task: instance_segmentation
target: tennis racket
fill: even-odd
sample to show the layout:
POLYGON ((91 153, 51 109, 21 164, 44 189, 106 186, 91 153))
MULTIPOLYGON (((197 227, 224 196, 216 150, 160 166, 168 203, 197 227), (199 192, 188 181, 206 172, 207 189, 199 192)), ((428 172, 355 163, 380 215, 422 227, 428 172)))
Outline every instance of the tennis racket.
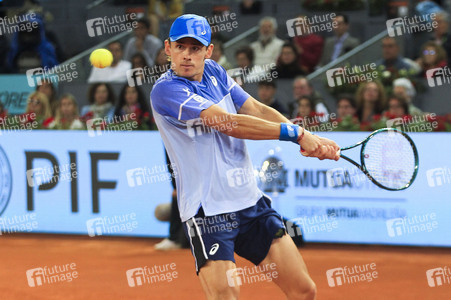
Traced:
POLYGON ((393 128, 385 128, 377 130, 372 133, 364 140, 351 146, 345 147, 340 149, 340 157, 348 161, 360 169, 368 178, 368 179, 381 188, 392 191, 397 191, 407 189, 414 181, 418 172, 419 162, 418 153, 415 144, 407 134, 400 130, 393 128), (342 154, 342 152, 356 147, 361 145, 360 158, 360 164, 342 154))

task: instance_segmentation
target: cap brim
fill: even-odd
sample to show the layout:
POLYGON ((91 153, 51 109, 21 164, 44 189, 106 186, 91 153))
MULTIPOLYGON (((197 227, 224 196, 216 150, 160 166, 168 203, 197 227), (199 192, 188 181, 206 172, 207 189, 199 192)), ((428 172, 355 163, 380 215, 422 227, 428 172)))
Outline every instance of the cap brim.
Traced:
POLYGON ((209 42, 205 39, 203 39, 193 34, 186 34, 182 35, 174 37, 170 37, 170 41, 174 42, 180 39, 189 37, 197 40, 205 46, 207 46, 208 48, 209 42))

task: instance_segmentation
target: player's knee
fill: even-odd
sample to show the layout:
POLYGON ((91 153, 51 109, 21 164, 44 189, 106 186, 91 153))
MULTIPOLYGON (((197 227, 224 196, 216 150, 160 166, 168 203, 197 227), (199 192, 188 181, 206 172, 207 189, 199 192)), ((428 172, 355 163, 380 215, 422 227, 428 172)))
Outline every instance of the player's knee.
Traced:
POLYGON ((288 300, 314 300, 316 297, 317 291, 315 283, 311 280, 310 283, 297 286, 294 290, 292 290, 288 296, 288 300))

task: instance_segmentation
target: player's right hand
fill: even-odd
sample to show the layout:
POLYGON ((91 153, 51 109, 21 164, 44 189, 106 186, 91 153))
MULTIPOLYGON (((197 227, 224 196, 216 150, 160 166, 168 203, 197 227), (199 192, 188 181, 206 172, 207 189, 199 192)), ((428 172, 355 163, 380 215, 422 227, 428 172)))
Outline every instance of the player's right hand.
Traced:
POLYGON ((335 160, 339 160, 339 147, 334 141, 314 135, 307 131, 305 131, 304 136, 300 142, 301 150, 301 154, 308 157, 316 157, 321 160, 328 159, 335 160))

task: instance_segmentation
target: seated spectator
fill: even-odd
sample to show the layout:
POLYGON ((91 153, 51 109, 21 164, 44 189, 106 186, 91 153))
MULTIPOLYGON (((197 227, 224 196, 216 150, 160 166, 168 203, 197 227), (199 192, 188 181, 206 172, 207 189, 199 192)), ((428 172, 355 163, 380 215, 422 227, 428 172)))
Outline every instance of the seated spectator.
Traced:
POLYGON ((34 92, 29 95, 25 112, 20 119, 24 120, 24 124, 29 123, 37 122, 37 128, 46 128, 53 121, 53 117, 52 117, 50 105, 47 97, 44 93, 38 92, 34 92))
POLYGON ((52 115, 55 115, 58 104, 56 97, 56 90, 55 86, 52 82, 45 80, 46 81, 42 81, 42 84, 36 86, 36 91, 44 93, 47 97, 48 98, 52 113, 52 115))
POLYGON ((30 31, 21 30, 14 33, 12 39, 8 55, 7 62, 9 71, 15 73, 24 73, 30 69, 42 67, 42 68, 46 67, 49 69, 58 64, 57 56, 54 47, 47 39, 45 33, 44 23, 41 16, 36 13, 34 19, 30 14, 25 23, 17 25, 21 28, 27 28, 26 22, 33 24, 30 31))
POLYGON ((150 29, 150 24, 148 20, 144 18, 137 20, 137 26, 134 30, 134 37, 130 38, 127 42, 125 47, 124 56, 124 60, 131 61, 133 55, 137 53, 141 53, 146 59, 147 65, 151 66, 154 65, 158 50, 163 47, 162 41, 149 33, 150 29))
POLYGON ((214 45, 214 48, 212 54, 211 59, 215 61, 225 69, 227 70, 232 68, 232 66, 228 61, 225 55, 224 54, 223 44, 221 41, 217 40, 213 41, 212 40, 212 44, 214 45))
POLYGON ((103 82, 127 82, 126 72, 131 69, 131 63, 128 61, 122 60, 123 52, 121 43, 117 41, 114 41, 109 44, 107 48, 111 52, 113 57, 113 61, 110 67, 100 68, 92 67, 90 75, 88 79, 88 83, 103 82))
MULTIPOLYGON (((435 21, 437 22, 437 26, 433 28, 431 39, 433 41, 438 45, 443 47, 446 53, 447 58, 451 58, 451 34, 449 31, 449 14, 443 11, 442 12, 436 13, 436 17, 435 21)), ((450 64, 450 61, 447 62, 450 64)))
POLYGON ((167 72, 171 67, 171 64, 165 52, 164 48, 162 48, 158 51, 157 56, 155 62, 154 71, 155 69, 155 74, 153 74, 157 80, 162 74, 163 74, 167 72))
POLYGON ((235 51, 235 57, 236 63, 239 68, 245 69, 249 69, 253 67, 254 61, 255 55, 254 57, 254 52, 252 48, 248 46, 242 46, 235 51))
POLYGON ((282 114, 286 116, 287 116, 287 111, 284 105, 278 101, 275 97, 276 91, 276 84, 274 80, 270 81, 262 81, 258 83, 258 100, 268 106, 273 108, 282 114))
POLYGON ((373 81, 369 82, 364 82, 360 84, 356 92, 357 114, 360 122, 371 122, 374 116, 382 114, 386 104, 386 97, 385 90, 382 84, 378 81, 373 81))
POLYGON ((347 15, 343 14, 337 14, 332 21, 337 23, 333 28, 334 36, 326 39, 320 63, 321 67, 335 60, 339 57, 348 52, 359 45, 360 43, 358 39, 350 35, 348 31, 349 29, 349 19, 347 15))
POLYGON ((131 87, 126 84, 121 90, 118 103, 115 109, 114 114, 117 120, 124 120, 128 121, 130 120, 137 121, 138 127, 148 129, 155 129, 154 123, 151 116, 150 110, 143 92, 138 86, 131 87))
POLYGON ((300 118, 304 119, 310 117, 314 114, 315 114, 315 108, 314 101, 308 96, 301 96, 298 100, 298 108, 296 114, 296 118, 300 118))
POLYGON ((241 14, 246 15, 256 14, 260 14, 262 10, 262 2, 257 0, 242 0, 240 3, 240 10, 241 14))
POLYGON ((415 88, 410 80, 406 78, 398 78, 393 81, 393 93, 407 100, 408 106, 408 113, 411 115, 421 115, 423 112, 417 107, 412 104, 413 100, 416 95, 416 91, 415 88))
POLYGON ((288 78, 292 79, 296 77, 304 74, 304 73, 299 66, 299 57, 296 49, 291 43, 287 43, 282 46, 281 53, 277 61, 276 70, 278 78, 288 78))
POLYGON ((399 73, 400 70, 404 70, 414 74, 418 73, 421 70, 417 63, 407 58, 402 57, 400 54, 400 48, 397 39, 392 37, 388 36, 382 39, 382 59, 376 62, 376 66, 384 66, 386 70, 392 72, 399 73))
MULTIPOLYGON (((303 76, 299 76, 294 79, 293 84, 293 97, 295 100, 289 104, 290 117, 295 118, 298 110, 298 99, 303 96, 307 96, 311 98, 314 102, 315 106, 315 110, 318 114, 326 116, 328 115, 328 109, 325 104, 319 93, 315 91, 313 87, 307 78, 303 76)), ((322 119, 321 121, 326 121, 322 119)))
POLYGON ((351 95, 341 95, 338 97, 337 104, 337 119, 342 120, 342 119, 356 116, 357 109, 355 101, 353 96, 351 95))
POLYGON ((448 65, 446 53, 442 46, 438 45, 432 41, 424 43, 421 49, 420 57, 416 61, 422 70, 422 76, 426 78, 426 71, 431 69, 438 68, 442 68, 448 65))
POLYGON ((238 68, 232 69, 228 72, 231 77, 234 78, 237 83, 242 87, 245 83, 252 82, 259 82, 260 72, 262 68, 255 68, 254 63, 253 65, 254 59, 254 51, 249 46, 244 46, 237 49, 235 53, 235 57, 238 68))
POLYGON ((265 17, 261 19, 259 24, 260 28, 259 33, 259 37, 257 41, 253 42, 250 46, 254 50, 255 59, 254 63, 257 65, 266 65, 275 64, 277 59, 280 54, 282 46, 284 42, 280 39, 276 37, 277 23, 276 19, 272 17, 265 17))
POLYGON ((88 100, 90 104, 83 106, 81 110, 81 114, 82 118, 86 121, 93 118, 100 118, 108 120, 111 120, 114 114, 114 95, 113 91, 111 87, 108 83, 94 83, 90 88, 88 94, 88 100))
MULTIPOLYGON (((293 38, 293 43, 296 48, 299 55, 299 64, 301 69, 304 73, 308 74, 314 71, 315 67, 319 64, 323 51, 324 43, 324 39, 320 36, 310 32, 308 21, 303 24, 305 33, 298 35, 293 38)), ((302 15, 297 18, 305 19, 306 16, 302 15)))
POLYGON ((86 128, 85 124, 81 121, 79 117, 78 104, 74 96, 70 94, 64 94, 60 99, 58 103, 54 120, 48 126, 48 128, 53 129, 76 130, 81 130, 86 128))
POLYGON ((408 105, 407 101, 403 98, 399 96, 395 95, 390 95, 388 98, 388 108, 386 113, 388 118, 392 119, 395 118, 403 118, 407 116, 408 114, 408 105))

